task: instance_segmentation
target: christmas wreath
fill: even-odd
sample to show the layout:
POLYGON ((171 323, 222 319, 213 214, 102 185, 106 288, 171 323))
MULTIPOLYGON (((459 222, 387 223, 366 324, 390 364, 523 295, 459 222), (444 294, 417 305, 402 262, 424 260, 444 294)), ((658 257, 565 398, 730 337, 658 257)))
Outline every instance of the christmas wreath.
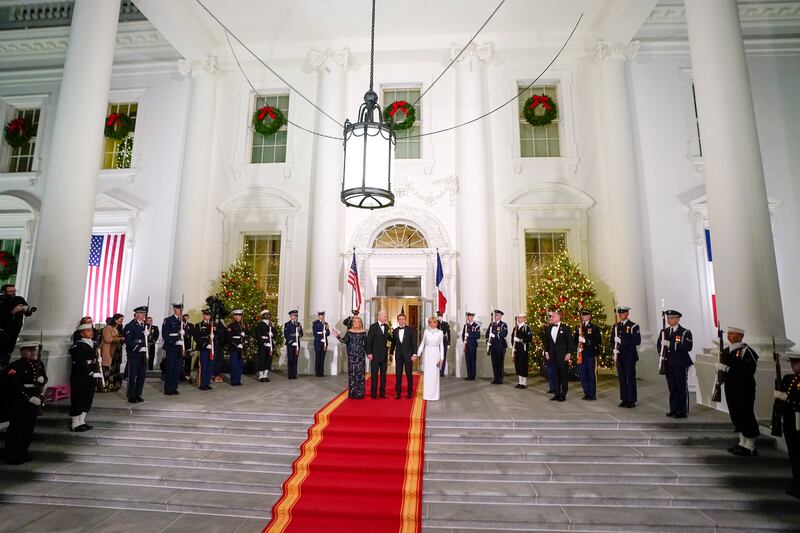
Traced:
POLYGON ((16 275, 18 262, 16 257, 9 253, 4 251, 0 251, 0 279, 6 279, 12 276, 16 275))
POLYGON ((27 123, 21 116, 8 122, 4 129, 4 136, 6 141, 11 147, 16 149, 25 146, 30 140, 32 136, 29 125, 27 123))
POLYGON ((123 141, 130 133, 133 129, 134 125, 133 119, 128 115, 121 113, 112 113, 106 118, 104 136, 117 141, 123 141))
POLYGON ((413 105, 404 100, 400 100, 393 102, 385 107, 383 114, 384 121, 391 126, 394 131, 399 131, 408 129, 412 127, 416 120, 416 112, 413 105), (403 121, 397 120, 403 116, 403 121), (398 118, 398 112, 400 115, 398 118))
POLYGON ((535 126, 545 126, 550 124, 557 118, 557 105, 548 95, 533 95, 525 101, 523 109, 523 116, 530 125, 535 126), (536 110, 540 105, 544 110, 544 114, 537 114, 536 110))
POLYGON ((255 111, 252 119, 252 123, 255 131, 265 136, 269 136, 275 134, 287 121, 285 116, 280 109, 269 106, 263 106, 255 111))

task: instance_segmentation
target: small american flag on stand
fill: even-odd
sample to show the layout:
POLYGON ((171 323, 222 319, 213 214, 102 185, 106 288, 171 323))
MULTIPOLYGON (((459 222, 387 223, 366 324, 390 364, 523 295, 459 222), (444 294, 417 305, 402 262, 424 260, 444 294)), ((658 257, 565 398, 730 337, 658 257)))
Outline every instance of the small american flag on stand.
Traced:
POLYGON ((356 310, 360 309, 361 301, 361 294, 355 253, 354 251, 348 277, 348 283, 353 289, 352 296, 353 304, 352 309, 356 310))
POLYGON ((105 322, 106 318, 118 312, 125 238, 125 234, 93 234, 91 238, 88 263, 84 309, 84 315, 92 317, 95 322, 105 322))

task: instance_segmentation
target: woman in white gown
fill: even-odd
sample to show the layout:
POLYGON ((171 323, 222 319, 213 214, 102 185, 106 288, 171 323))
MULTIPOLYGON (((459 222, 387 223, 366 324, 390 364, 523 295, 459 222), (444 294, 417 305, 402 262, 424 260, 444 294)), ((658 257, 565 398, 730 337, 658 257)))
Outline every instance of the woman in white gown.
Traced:
POLYGON ((440 397, 440 377, 439 372, 444 356, 443 332, 438 329, 438 321, 437 317, 433 316, 428 319, 428 328, 425 330, 417 353, 421 356, 422 360, 423 376, 423 399, 429 401, 437 401, 440 397))

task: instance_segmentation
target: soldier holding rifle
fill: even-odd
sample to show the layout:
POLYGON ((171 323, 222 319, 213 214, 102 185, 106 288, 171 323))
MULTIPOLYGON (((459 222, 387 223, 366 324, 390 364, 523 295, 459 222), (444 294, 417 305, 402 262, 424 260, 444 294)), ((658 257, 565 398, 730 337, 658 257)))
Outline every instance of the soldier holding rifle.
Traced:
POLYGON ((575 333, 575 343, 578 347, 578 362, 580 373, 580 379, 584 393, 583 399, 592 401, 596 399, 596 369, 598 349, 602 341, 600 328, 591 322, 592 316, 591 310, 587 309, 580 309, 581 321, 575 333))
POLYGON ((785 355, 790 360, 792 372, 782 378, 779 389, 775 391, 776 404, 782 416, 783 431, 788 451, 793 477, 792 487, 786 490, 787 495, 800 499, 800 353, 789 353, 785 355))
POLYGON ((693 340, 691 331, 680 325, 681 313, 674 310, 668 310, 663 313, 668 324, 661 331, 657 341, 657 349, 664 360, 666 378, 669 391, 669 411, 666 416, 674 418, 686 418, 688 403, 688 367, 694 365, 689 352, 693 349, 693 340))
POLYGON ((178 387, 180 380, 181 369, 184 363, 185 344, 186 334, 184 321, 182 315, 183 307, 183 303, 172 303, 173 315, 164 319, 162 326, 162 332, 164 340, 164 348, 166 352, 165 361, 165 366, 164 395, 175 395, 179 394, 178 387))
POLYGON ((147 370, 148 344, 149 332, 146 327, 147 306, 141 306, 134 309, 134 318, 124 328, 125 345, 128 359, 127 367, 128 377, 128 387, 127 394, 129 403, 136 403, 143 402, 143 388, 147 370))
POLYGON ((472 381, 476 380, 476 367, 478 340, 480 339, 480 329, 478 324, 474 321, 475 313, 471 311, 466 311, 466 321, 462 328, 461 336, 464 348, 465 362, 467 373, 465 380, 472 381))
POLYGON ((625 408, 632 408, 636 406, 637 398, 636 375, 636 364, 638 360, 638 353, 637 346, 641 344, 641 337, 639 325, 629 320, 630 307, 618 306, 615 310, 618 320, 613 327, 613 334, 610 341, 615 357, 620 385, 620 395, 621 401, 618 407, 625 408))
POLYGON ((330 330, 326 320, 326 313, 323 309, 318 312, 318 319, 313 322, 312 327, 314 338, 315 360, 315 373, 316 377, 324 377, 324 363, 326 354, 328 347, 328 338, 330 335, 330 330))
POLYGON ((724 383, 726 399, 731 420, 735 429, 739 434, 739 443, 728 448, 728 452, 745 457, 756 456, 755 440, 760 434, 757 420, 754 413, 754 406, 756 391, 755 375, 758 358, 757 353, 749 346, 742 342, 745 330, 741 328, 728 326, 727 337, 730 346, 723 349, 722 357, 723 361, 718 366, 718 370, 724 372, 724 383))

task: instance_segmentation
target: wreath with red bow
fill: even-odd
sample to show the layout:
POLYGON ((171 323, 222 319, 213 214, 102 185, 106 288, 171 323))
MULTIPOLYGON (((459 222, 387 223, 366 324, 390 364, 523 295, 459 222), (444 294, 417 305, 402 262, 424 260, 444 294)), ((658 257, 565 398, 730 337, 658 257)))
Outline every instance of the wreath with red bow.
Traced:
POLYGON ((267 106, 263 106, 255 111, 252 120, 254 130, 262 135, 267 136, 273 135, 283 126, 287 123, 286 117, 281 110, 275 107, 267 106))
POLYGON ((9 253, 4 251, 0 251, 0 279, 6 279, 12 276, 16 275, 18 262, 16 257, 9 253))
POLYGON ((134 125, 133 119, 125 113, 110 113, 106 119, 104 133, 105 137, 112 139, 119 142, 127 138, 133 129, 134 125))
POLYGON ((9 146, 15 149, 25 146, 30 140, 32 136, 29 125, 21 116, 8 122, 4 129, 4 137, 9 146))
POLYGON ((412 127, 416 120, 416 110, 412 104, 404 100, 400 100, 393 102, 385 107, 383 114, 384 122, 390 125, 394 131, 399 131, 408 129, 412 127))
POLYGON ((523 116, 530 125, 535 126, 545 126, 551 124, 557 117, 557 107, 556 102, 546 95, 533 95, 525 101, 523 109, 523 116), (536 113, 539 106, 544 110, 544 114, 536 113))

